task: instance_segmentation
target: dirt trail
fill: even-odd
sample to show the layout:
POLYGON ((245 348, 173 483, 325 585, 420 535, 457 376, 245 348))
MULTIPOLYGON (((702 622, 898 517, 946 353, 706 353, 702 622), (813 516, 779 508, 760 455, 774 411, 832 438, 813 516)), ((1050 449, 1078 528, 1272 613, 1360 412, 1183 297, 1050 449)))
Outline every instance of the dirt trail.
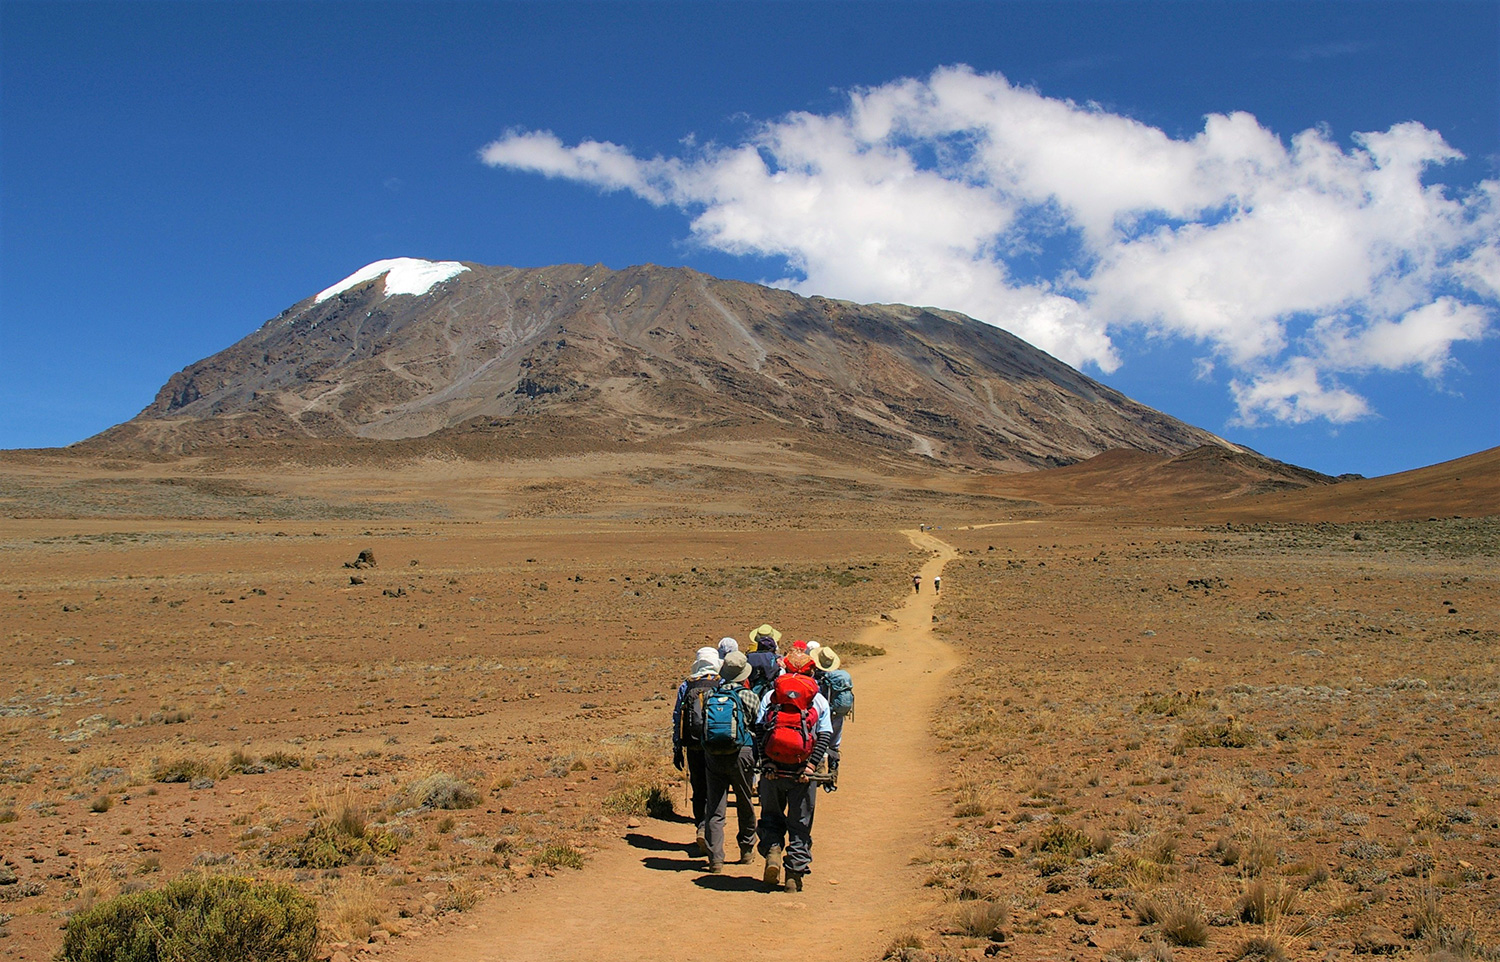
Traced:
MULTIPOLYGON (((853 669, 858 707, 845 729, 840 791, 819 796, 814 832, 814 866, 803 893, 764 892, 760 879, 763 863, 726 866, 723 876, 706 875, 704 859, 688 854, 694 838, 692 824, 647 820, 598 852, 583 872, 571 872, 516 894, 493 899, 462 919, 463 927, 400 940, 382 953, 382 958, 427 962, 519 962, 525 960, 701 960, 731 957, 775 937, 818 947, 817 956, 827 962, 876 958, 923 900, 919 877, 909 860, 935 829, 946 808, 937 797, 938 773, 926 725, 957 656, 930 633, 934 602, 932 580, 957 551, 929 533, 906 531, 913 544, 935 554, 921 569, 922 587, 885 621, 864 630, 856 640, 885 648, 889 654, 864 661, 853 669)), ((735 815, 731 806, 728 827, 731 845, 735 815)))

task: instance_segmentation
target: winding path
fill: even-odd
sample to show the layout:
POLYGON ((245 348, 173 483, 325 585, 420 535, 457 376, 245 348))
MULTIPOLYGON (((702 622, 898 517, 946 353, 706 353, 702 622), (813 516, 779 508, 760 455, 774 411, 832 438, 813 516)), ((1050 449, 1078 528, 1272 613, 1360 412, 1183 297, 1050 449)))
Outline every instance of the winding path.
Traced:
MULTIPOLYGON (((466 928, 445 930, 389 946, 380 957, 418 962, 533 962, 540 960, 704 960, 754 955, 772 939, 813 946, 820 962, 876 958, 924 901, 918 871, 909 862, 941 822, 946 806, 934 796, 940 779, 927 725, 957 657, 930 632, 935 598, 929 586, 957 551, 928 532, 905 531, 913 544, 934 554, 921 570, 923 587, 885 620, 864 630, 856 640, 886 648, 886 656, 862 660, 853 671, 858 705, 845 730, 840 791, 820 796, 814 831, 814 870, 801 894, 762 891, 760 863, 726 866, 723 876, 706 875, 701 858, 687 854, 694 838, 691 824, 649 820, 597 853, 583 872, 571 872, 516 894, 490 900, 464 918, 466 928)), ((729 833, 736 820, 731 805, 729 833)))

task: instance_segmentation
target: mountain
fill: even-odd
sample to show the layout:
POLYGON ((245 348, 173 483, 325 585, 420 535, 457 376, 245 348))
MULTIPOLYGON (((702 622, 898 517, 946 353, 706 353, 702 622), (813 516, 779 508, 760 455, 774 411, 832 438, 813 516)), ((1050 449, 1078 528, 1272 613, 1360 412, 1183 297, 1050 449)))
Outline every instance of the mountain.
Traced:
POLYGON ((1119 448, 1171 456, 1202 446, 1238 450, 1221 439, 1129 399, 1004 331, 954 312, 897 305, 862 305, 710 277, 688 269, 567 265, 532 269, 401 259, 379 262, 294 305, 234 345, 178 372, 138 416, 83 443, 88 446, 171 454, 247 439, 340 438, 443 439, 545 424, 544 438, 590 438, 609 443, 700 439, 725 432, 758 433, 930 458, 942 463, 1012 471, 1067 465, 1119 448))

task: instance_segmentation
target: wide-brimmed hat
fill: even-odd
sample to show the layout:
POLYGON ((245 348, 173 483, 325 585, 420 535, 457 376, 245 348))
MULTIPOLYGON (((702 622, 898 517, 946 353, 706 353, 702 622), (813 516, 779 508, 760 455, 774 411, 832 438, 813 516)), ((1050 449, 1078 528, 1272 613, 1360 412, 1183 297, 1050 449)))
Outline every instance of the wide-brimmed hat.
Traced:
POLYGON ((739 651, 739 644, 735 638, 726 636, 721 639, 718 644, 717 649, 721 657, 727 656, 731 652, 739 651))
POLYGON ((718 672, 721 662, 717 649, 705 647, 697 650, 690 674, 694 676, 705 674, 713 674, 718 672))
POLYGON ((779 631, 769 624, 762 624, 751 633, 751 639, 758 642, 764 637, 768 637, 774 643, 780 642, 781 634, 779 631))
POLYGON ((818 670, 827 672, 837 670, 841 664, 841 660, 837 653, 827 646, 821 646, 812 653, 812 660, 818 670))
POLYGON ((732 651, 725 657, 720 670, 721 681, 728 683, 737 683, 745 681, 751 673, 752 669, 745 654, 738 651, 732 651))

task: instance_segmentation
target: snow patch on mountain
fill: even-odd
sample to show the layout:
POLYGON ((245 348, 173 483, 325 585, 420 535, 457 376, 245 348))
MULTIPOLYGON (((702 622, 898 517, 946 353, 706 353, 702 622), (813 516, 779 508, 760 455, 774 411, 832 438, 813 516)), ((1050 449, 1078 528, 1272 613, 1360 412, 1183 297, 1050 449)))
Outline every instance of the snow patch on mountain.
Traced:
POLYGON ((470 269, 455 261, 434 262, 415 258, 402 257, 381 260, 368 265, 315 296, 314 303, 319 303, 359 284, 384 274, 384 292, 387 297, 398 295, 422 295, 438 284, 470 269))

